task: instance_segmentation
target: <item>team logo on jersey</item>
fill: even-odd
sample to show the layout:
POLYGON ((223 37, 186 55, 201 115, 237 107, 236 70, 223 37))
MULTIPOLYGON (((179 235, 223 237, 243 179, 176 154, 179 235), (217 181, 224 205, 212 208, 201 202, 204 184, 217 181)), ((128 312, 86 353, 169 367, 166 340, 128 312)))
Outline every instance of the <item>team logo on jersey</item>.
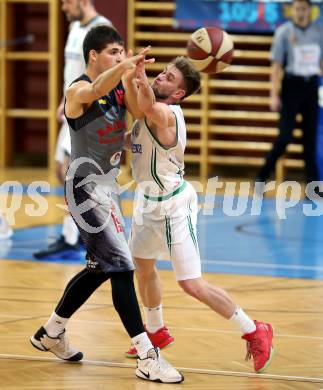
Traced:
POLYGON ((137 137, 139 136, 140 128, 140 122, 138 121, 136 121, 133 126, 132 131, 132 135, 133 137, 137 137))
POLYGON ((142 154, 142 145, 140 144, 134 144, 133 142, 132 147, 132 153, 135 153, 133 154, 137 153, 142 154))
POLYGON ((111 156, 110 160, 110 164, 113 166, 114 166, 118 165, 121 159, 122 153, 122 151, 119 151, 115 153, 111 156))
POLYGON ((116 88, 115 91, 115 96, 117 103, 119 106, 123 106, 124 105, 124 101, 125 93, 124 89, 118 88, 116 88))
POLYGON ((115 209, 112 209, 111 212, 111 216, 117 233, 121 233, 124 232, 123 226, 122 225, 115 211, 115 209))
POLYGON ((118 142, 123 141, 124 135, 124 131, 126 127, 126 122, 122 120, 118 120, 113 123, 114 124, 107 123, 109 124, 106 124, 105 128, 100 128, 96 131, 99 137, 99 143, 102 144, 109 144, 118 142))

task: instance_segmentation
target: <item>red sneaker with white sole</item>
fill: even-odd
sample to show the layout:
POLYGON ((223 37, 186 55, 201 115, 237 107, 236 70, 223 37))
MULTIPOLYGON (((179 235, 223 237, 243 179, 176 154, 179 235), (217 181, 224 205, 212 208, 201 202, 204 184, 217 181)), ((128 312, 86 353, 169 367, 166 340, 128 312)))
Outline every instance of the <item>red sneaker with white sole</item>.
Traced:
POLYGON ((272 359, 274 351, 272 343, 273 333, 273 328, 271 324, 267 323, 259 322, 255 320, 254 322, 256 326, 256 331, 248 334, 243 335, 242 338, 247 341, 247 351, 246 360, 250 360, 252 355, 254 363, 254 368, 257 373, 261 373, 265 371, 269 365, 272 359))
MULTIPOLYGON (((160 347, 158 348, 162 349, 174 343, 174 339, 170 334, 168 328, 164 326, 154 333, 149 333, 147 330, 147 334, 152 343, 155 348, 160 347)), ((129 350, 125 353, 128 358, 137 358, 137 351, 135 347, 131 346, 129 350)))

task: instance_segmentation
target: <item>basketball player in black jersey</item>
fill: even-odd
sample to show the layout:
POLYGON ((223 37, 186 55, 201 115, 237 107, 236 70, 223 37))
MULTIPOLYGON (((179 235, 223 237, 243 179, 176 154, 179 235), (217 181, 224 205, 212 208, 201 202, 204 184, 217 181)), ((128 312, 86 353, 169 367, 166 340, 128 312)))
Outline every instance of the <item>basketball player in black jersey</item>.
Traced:
POLYGON ((70 129, 72 148, 71 162, 65 184, 66 197, 69 209, 78 227, 87 250, 87 266, 69 281, 62 297, 46 324, 40 328, 30 340, 33 346, 43 351, 50 351, 63 360, 77 361, 83 359, 83 354, 69 345, 65 331, 66 324, 71 317, 87 300, 100 285, 110 279, 111 283, 113 304, 118 313, 125 328, 138 352, 136 375, 144 379, 166 383, 175 383, 183 381, 183 376, 160 356, 159 350, 154 348, 145 331, 142 321, 133 282, 133 273, 134 267, 123 229, 121 212, 118 205, 118 200, 114 190, 115 179, 120 161, 123 145, 126 108, 136 117, 139 112, 137 105, 137 87, 135 81, 136 66, 143 61, 149 48, 144 49, 138 56, 125 56, 122 38, 113 28, 101 25, 94 28, 86 35, 83 46, 85 61, 87 65, 85 74, 73 82, 66 92, 65 113, 70 129))

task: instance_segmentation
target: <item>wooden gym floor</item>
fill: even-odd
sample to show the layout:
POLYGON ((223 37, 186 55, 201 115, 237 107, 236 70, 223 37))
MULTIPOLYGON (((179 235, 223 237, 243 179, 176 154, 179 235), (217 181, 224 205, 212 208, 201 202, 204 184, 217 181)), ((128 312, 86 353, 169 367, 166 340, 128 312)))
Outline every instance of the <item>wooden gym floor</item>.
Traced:
MULTIPOLYGON (((37 390, 134 389, 138 390, 189 389, 249 389, 253 390, 284 389, 323 389, 323 311, 322 307, 323 285, 320 243, 304 234, 300 235, 294 219, 298 209, 290 217, 294 227, 292 244, 287 245, 284 252, 277 250, 274 254, 272 248, 276 241, 278 250, 285 233, 285 226, 275 227, 280 235, 273 237, 270 226, 267 236, 263 229, 268 222, 259 225, 249 224, 245 229, 242 241, 246 247, 249 238, 246 232, 254 232, 248 250, 240 246, 239 240, 227 238, 229 249, 225 250, 220 230, 230 235, 229 226, 225 220, 210 222, 204 227, 204 216, 199 228, 201 252, 207 259, 203 268, 209 271, 203 275, 210 282, 224 287, 243 308, 255 319, 273 322, 275 330, 274 344, 276 353, 268 371, 262 375, 254 374, 251 363, 244 361, 245 345, 238 332, 232 325, 192 298, 184 294, 177 285, 171 270, 161 270, 164 290, 164 314, 167 324, 175 338, 175 344, 163 351, 163 355, 184 372, 185 381, 177 386, 146 382, 134 376, 134 361, 125 357, 124 353, 129 346, 129 340, 113 308, 109 283, 102 286, 69 322, 67 330, 71 343, 84 352, 85 360, 81 363, 66 363, 55 359, 53 355, 36 350, 29 344, 29 338, 45 321, 54 308, 67 281, 82 268, 80 261, 49 261, 39 262, 31 259, 30 253, 45 245, 56 224, 60 223, 62 212, 54 205, 62 200, 61 195, 50 194, 46 197, 50 207, 48 213, 41 218, 27 217, 22 206, 16 213, 15 233, 10 243, 1 242, 0 277, 0 389, 21 390, 37 390), (214 238, 215 246, 207 248, 207 243, 213 240, 207 234, 214 238), (257 247, 259 241, 263 241, 263 250, 257 247), (316 252, 311 252, 315 246, 316 252)), ((21 180, 27 183, 26 178, 46 179, 46 173, 15 171, 2 174, 1 180, 21 180)), ((28 196, 23 194, 23 203, 30 203, 28 196)), ((231 224, 241 226, 241 220, 234 220, 231 224)), ((168 263, 160 263, 162 268, 169 268, 168 263)), ((308 220, 303 231, 310 229, 308 220)), ((123 202, 127 210, 129 200, 123 202)), ((314 228, 320 226, 315 219, 314 228)))

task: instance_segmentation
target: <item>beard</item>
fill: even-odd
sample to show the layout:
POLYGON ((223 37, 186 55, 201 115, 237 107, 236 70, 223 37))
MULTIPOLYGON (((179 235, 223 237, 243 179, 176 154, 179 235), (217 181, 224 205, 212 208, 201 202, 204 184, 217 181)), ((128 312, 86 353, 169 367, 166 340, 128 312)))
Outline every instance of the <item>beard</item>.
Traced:
POLYGON ((158 91, 157 87, 152 86, 153 91, 156 99, 160 100, 164 100, 168 98, 169 96, 164 93, 164 94, 158 91))
POLYGON ((76 13, 74 14, 68 14, 67 17, 68 22, 80 21, 84 18, 84 14, 83 10, 79 6, 76 13))

